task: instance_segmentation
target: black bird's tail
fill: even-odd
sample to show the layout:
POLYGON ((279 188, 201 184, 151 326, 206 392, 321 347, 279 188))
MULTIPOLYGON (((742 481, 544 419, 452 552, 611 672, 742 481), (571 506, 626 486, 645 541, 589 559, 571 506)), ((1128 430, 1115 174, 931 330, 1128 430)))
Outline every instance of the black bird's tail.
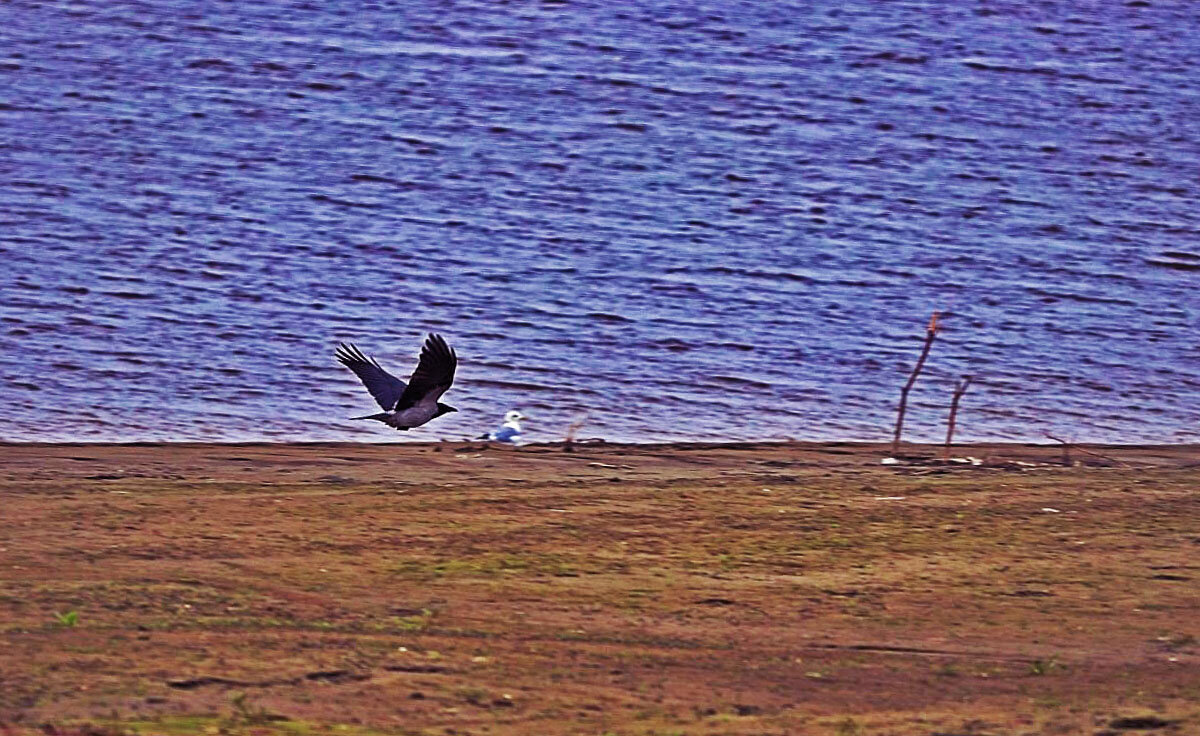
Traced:
POLYGON ((389 415, 388 413, 384 412, 385 413, 380 413, 369 415, 355 417, 349 418, 352 420, 360 420, 373 419, 381 421, 386 421, 389 415))

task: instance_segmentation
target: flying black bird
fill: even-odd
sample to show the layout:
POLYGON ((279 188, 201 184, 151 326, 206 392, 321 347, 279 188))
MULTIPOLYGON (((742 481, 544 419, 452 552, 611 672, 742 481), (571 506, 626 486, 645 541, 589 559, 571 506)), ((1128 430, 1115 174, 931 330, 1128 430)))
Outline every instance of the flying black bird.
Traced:
POLYGON ((406 430, 422 425, 439 416, 458 410, 437 400, 451 387, 457 365, 457 356, 440 335, 430 333, 423 345, 418 364, 407 384, 385 371, 374 358, 367 357, 353 344, 340 343, 336 353, 337 360, 356 374, 377 402, 385 411, 381 413, 353 418, 379 420, 398 430, 406 430))

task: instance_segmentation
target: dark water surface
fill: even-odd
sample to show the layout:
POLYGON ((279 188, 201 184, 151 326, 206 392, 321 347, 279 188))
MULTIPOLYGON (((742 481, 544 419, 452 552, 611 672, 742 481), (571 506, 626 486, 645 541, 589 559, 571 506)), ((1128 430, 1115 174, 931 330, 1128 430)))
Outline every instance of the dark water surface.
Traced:
POLYGON ((1083 441, 1200 441, 1200 55, 1194 2, 834 2, 829 3, 395 2, 52 2, 17 0, 0 4, 0 316, 1 440, 401 439, 389 429, 344 421, 373 408, 368 396, 331 356, 336 342, 351 339, 406 376, 424 330, 443 331, 462 356, 459 382, 446 399, 463 410, 409 437, 459 437, 488 429, 513 406, 532 416, 530 439, 558 439, 573 417, 588 412, 582 435, 618 439, 883 438, 932 309, 950 310, 909 414, 913 438, 938 439, 954 378, 976 374, 960 415, 963 439, 1039 440, 1044 429, 1083 441))

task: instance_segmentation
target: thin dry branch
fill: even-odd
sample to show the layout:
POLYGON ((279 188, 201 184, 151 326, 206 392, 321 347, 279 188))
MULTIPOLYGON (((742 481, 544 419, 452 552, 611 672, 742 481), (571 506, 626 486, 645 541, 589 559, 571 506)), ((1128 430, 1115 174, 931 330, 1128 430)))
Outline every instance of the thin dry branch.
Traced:
POLYGON ((1071 443, 1064 439, 1055 436, 1045 431, 1042 433, 1049 439, 1062 443, 1063 447, 1063 457, 1062 461, 1064 466, 1070 466, 1071 464, 1070 453, 1071 443))
POLYGON ((934 311, 928 326, 922 352, 901 393, 891 452, 894 457, 898 452, 907 402, 908 395, 925 363, 938 330, 938 320, 941 312, 934 311))
POLYGON ((568 427, 565 436, 563 450, 566 452, 573 452, 575 439, 577 433, 587 419, 587 413, 586 412, 577 416, 568 427))
POLYGON ((960 400, 962 396, 966 391, 973 379, 972 375, 964 375, 957 383, 953 394, 948 421, 947 432, 943 454, 943 459, 949 459, 953 435, 955 430, 957 413, 960 400))
MULTIPOLYGON (((1084 454, 1099 458, 1114 463, 1123 467, 1132 467, 1129 463, 1115 458, 1080 447, 1074 448, 1084 454)), ((1063 452, 1064 451, 1063 461, 1064 465, 1070 465, 1070 461, 1069 450, 1072 445, 1069 442, 1044 431, 1043 435, 1050 439, 1064 444, 1063 452)))

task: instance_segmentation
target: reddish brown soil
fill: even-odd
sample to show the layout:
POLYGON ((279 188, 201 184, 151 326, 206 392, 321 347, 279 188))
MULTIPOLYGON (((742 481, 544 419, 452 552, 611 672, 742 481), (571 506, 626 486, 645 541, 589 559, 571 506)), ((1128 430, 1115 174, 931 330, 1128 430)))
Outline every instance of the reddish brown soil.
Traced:
POLYGON ((551 734, 885 734, 1200 733, 1200 447, 1088 448, 1073 455, 1084 464, 1062 468, 1058 448, 978 445, 961 451, 987 460, 985 466, 882 466, 879 446, 783 444, 499 448, 447 445, 347 445, 1 446, 0 456, 0 725, 0 734, 25 732, 551 734))

